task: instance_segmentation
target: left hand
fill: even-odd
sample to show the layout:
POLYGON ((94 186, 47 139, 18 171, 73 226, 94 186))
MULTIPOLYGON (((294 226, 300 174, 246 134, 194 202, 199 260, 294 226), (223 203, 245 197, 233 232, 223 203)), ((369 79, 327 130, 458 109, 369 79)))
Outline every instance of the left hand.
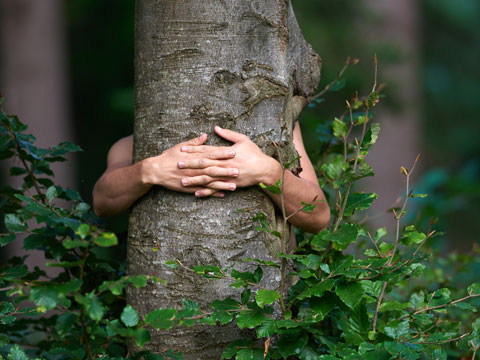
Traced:
MULTIPOLYGON (((217 147, 204 145, 194 146, 188 145, 181 148, 181 152, 206 154, 196 159, 186 160, 179 162, 179 167, 187 169, 205 169, 205 173, 198 176, 188 177, 182 180, 183 186, 205 186, 218 179, 211 176, 207 168, 211 167, 230 168, 238 169, 238 177, 228 181, 235 183, 237 187, 245 187, 259 184, 261 182, 270 185, 276 181, 281 177, 281 166, 276 160, 264 154, 258 146, 247 136, 231 130, 219 128, 221 127, 215 126, 215 133, 219 136, 234 143, 231 148, 236 154, 235 158, 218 160, 209 158, 208 154, 217 149, 217 147)), ((207 188, 196 191, 195 195, 199 197, 203 197, 211 195, 212 189, 207 188)))

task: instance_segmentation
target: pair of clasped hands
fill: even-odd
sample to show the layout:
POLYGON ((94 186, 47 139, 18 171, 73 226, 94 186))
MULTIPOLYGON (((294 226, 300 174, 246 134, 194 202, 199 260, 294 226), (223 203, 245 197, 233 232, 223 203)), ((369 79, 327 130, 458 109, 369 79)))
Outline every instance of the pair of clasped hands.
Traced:
MULTIPOLYGON (((154 167, 157 160, 158 172, 162 173, 161 185, 171 190, 192 193, 199 197, 225 197, 225 191, 233 191, 239 187, 245 187, 258 184, 262 182, 268 182, 268 177, 279 163, 262 152, 258 146, 245 135, 216 126, 214 130, 217 135, 233 143, 232 147, 212 146, 204 145, 208 136, 204 134, 196 138, 168 149, 159 156, 152 158, 154 167)), ((153 183, 160 183, 153 178, 153 183)))

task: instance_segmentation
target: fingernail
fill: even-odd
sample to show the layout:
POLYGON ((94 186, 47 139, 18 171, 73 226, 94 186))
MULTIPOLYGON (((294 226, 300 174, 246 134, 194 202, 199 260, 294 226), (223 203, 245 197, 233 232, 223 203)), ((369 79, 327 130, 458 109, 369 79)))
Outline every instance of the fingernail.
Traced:
POLYGON ((178 167, 181 168, 183 168, 185 166, 185 162, 183 161, 179 161, 178 163, 178 167))
POLYGON ((231 156, 235 156, 235 151, 229 151, 229 155, 231 156))
POLYGON ((182 152, 187 152, 188 148, 187 146, 183 146, 181 149, 182 152))
POLYGON ((233 173, 236 177, 239 173, 238 169, 233 169, 233 173))
POLYGON ((231 184, 230 187, 231 190, 235 190, 236 189, 236 185, 235 184, 231 184))
POLYGON ((215 126, 215 129, 218 130, 222 130, 222 128, 218 126, 215 126))
POLYGON ((182 179, 181 181, 183 185, 187 185, 188 183, 188 179, 182 179))
POLYGON ((219 195, 217 196, 224 197, 225 195, 225 193, 221 192, 216 193, 219 195))
POLYGON ((199 197, 201 194, 200 192, 195 192, 195 196, 199 197))

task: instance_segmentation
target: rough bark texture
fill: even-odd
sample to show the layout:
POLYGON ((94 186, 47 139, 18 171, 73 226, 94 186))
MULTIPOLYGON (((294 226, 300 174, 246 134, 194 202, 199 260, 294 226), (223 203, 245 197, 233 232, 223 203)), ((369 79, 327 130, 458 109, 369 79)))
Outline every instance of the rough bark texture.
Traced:
MULTIPOLYGON (((320 60, 302 36, 289 1, 279 0, 247 1, 241 0, 136 0, 135 104, 134 161, 159 154, 169 147, 205 132, 210 135, 209 144, 224 144, 213 132, 213 127, 217 125, 246 134, 269 155, 275 155, 273 140, 282 146, 285 160, 294 154, 291 144, 292 124, 297 111, 294 96, 308 97, 314 90, 320 78, 320 60)), ((167 281, 167 285, 152 285, 142 290, 130 289, 127 300, 143 314, 159 307, 179 307, 183 298, 199 302, 203 307, 215 299, 224 298, 234 293, 227 282, 203 279, 190 273, 173 271, 163 265, 166 260, 179 259, 187 266, 212 264, 224 267, 236 263, 245 268, 242 259, 249 256, 274 261, 280 249, 279 239, 256 231, 249 212, 237 212, 236 209, 249 209, 253 212, 264 211, 272 223, 281 225, 281 221, 276 221, 276 210, 269 198, 258 188, 240 189, 222 199, 197 199, 191 195, 171 192, 162 188, 155 188, 132 208, 129 225, 128 256, 128 270, 130 274, 156 274, 167 281), (160 251, 151 251, 158 246, 160 251)), ((157 352, 170 348, 185 352, 185 359, 219 359, 223 348, 236 336, 230 328, 197 326, 192 328, 180 328, 153 334, 150 348, 157 352)), ((279 273, 266 273, 262 283, 273 288, 279 286, 279 273)))

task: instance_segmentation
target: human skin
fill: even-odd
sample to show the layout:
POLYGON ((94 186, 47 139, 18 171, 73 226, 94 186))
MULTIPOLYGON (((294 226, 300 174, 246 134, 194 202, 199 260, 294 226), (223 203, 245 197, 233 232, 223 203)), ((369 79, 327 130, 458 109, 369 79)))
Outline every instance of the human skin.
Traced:
MULTIPOLYGON (((95 185, 93 192, 93 203, 95 213, 100 216, 110 216, 126 211, 138 198, 142 196, 154 185, 162 186, 171 190, 189 193, 198 197, 225 197, 225 191, 233 191, 237 188, 252 186, 257 186, 261 183, 270 186, 282 178, 282 167, 278 161, 265 154, 245 135, 216 126, 215 134, 233 143, 232 146, 219 147, 203 145, 207 139, 206 134, 168 149, 158 156, 145 159, 132 165, 133 136, 129 136, 120 140, 111 147, 107 159, 107 169, 95 185)), ((298 177, 288 170, 285 171, 283 191, 284 205, 287 216, 296 213, 288 220, 292 225, 297 226, 308 232, 315 233, 327 227, 330 220, 330 211, 323 193, 318 184, 316 175, 304 147, 300 127, 297 121, 293 134, 293 142, 299 155, 302 171, 298 177), (301 202, 312 203, 317 207, 311 212, 297 211, 302 207, 301 202)), ((281 208, 281 196, 263 190, 281 208)))

